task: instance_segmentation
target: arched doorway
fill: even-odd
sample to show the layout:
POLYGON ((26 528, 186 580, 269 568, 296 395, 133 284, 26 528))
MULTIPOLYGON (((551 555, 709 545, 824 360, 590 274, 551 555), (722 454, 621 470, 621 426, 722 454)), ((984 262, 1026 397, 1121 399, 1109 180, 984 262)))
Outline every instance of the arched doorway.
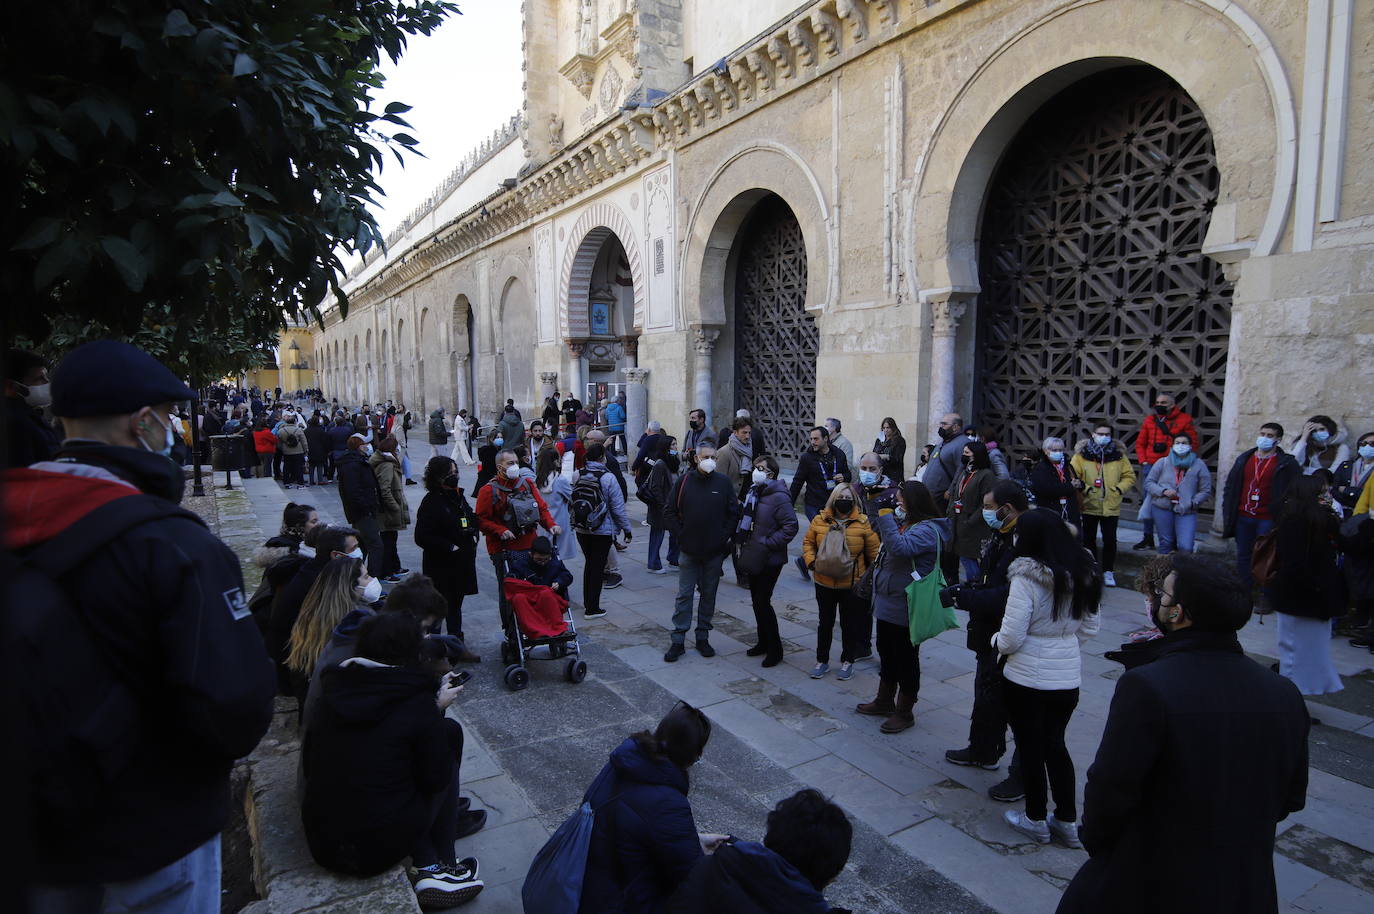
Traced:
POLYGON ((981 222, 974 414, 978 423, 994 429, 1004 447, 1018 454, 1034 453, 1045 436, 1062 436, 1071 448, 1096 421, 1108 421, 1130 450, 1156 390, 1170 394, 1197 419, 1203 459, 1216 466, 1233 290, 1218 264, 1200 253, 1220 184, 1210 130, 1197 104, 1168 75, 1147 66, 1128 66, 1090 76, 1054 97, 1029 119, 1008 148, 991 181, 981 222))
POLYGON ((734 296, 727 295, 732 311, 734 366, 734 400, 737 408, 747 407, 770 452, 781 460, 794 463, 805 450, 808 430, 815 423, 816 365, 820 334, 812 315, 806 310, 807 255, 800 225, 784 199, 769 193, 756 204, 739 230, 726 273, 727 291, 732 287, 734 296))
POLYGON ((625 390, 625 369, 636 367, 638 342, 636 277, 639 264, 616 231, 603 224, 588 230, 577 249, 569 267, 567 330, 575 362, 571 367, 567 387, 589 406, 600 399, 612 399, 625 390))
MULTIPOLYGON (((498 356, 497 365, 499 373, 497 388, 500 394, 497 412, 503 407, 506 399, 514 399, 516 408, 527 416, 536 401, 535 374, 532 353, 536 339, 533 308, 526 288, 519 278, 510 277, 503 290, 500 305, 498 356)), ((464 318, 464 330, 468 324, 464 318)))

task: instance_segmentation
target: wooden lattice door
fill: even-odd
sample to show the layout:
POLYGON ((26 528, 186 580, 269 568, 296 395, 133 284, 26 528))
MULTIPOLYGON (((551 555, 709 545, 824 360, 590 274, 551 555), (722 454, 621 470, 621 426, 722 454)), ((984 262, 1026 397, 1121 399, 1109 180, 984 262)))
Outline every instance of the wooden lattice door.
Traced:
POLYGON ((776 195, 760 201, 741 228, 736 271, 734 318, 735 358, 735 397, 738 407, 748 408, 756 426, 763 434, 769 451, 781 461, 796 462, 805 448, 808 431, 815 421, 816 362, 820 337, 814 320, 805 307, 807 260, 801 229, 791 209, 776 195))
POLYGON ((1018 135, 992 181, 982 224, 975 417, 1001 434, 1003 446, 1019 454, 1034 453, 1045 436, 1061 436, 1071 448, 1093 422, 1109 419, 1134 456, 1134 441, 1157 389, 1171 394, 1197 421, 1203 458, 1215 469, 1230 323, 1232 285, 1201 248, 1218 192, 1219 176, 1210 132, 1200 109, 1182 89, 1157 70, 1134 66, 1094 77, 1065 92, 1036 113, 1018 135))

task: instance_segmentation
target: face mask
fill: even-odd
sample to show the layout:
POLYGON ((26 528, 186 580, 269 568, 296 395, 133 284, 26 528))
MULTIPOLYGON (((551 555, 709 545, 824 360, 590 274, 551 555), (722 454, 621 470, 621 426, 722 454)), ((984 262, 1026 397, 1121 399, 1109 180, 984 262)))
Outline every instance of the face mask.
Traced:
POLYGON ((697 429, 701 428, 702 424, 699 420, 689 420, 689 426, 693 429, 697 429))
POLYGON ((1166 416, 1169 410, 1168 406, 1155 405, 1154 409, 1156 414, 1160 416, 1166 416))
POLYGON ((854 507, 854 502, 850 499, 838 499, 833 503, 834 513, 841 516, 846 516, 851 513, 854 507))
POLYGON ((501 447, 504 443, 503 439, 498 437, 494 440, 493 444, 497 447, 501 447))
POLYGON ((312 547, 302 544, 297 547, 298 554, 308 559, 314 558, 316 554, 316 550, 312 547))
POLYGON ((1187 443, 1175 443, 1172 448, 1174 453, 1180 456, 1185 456, 1191 452, 1191 445, 1187 443))
POLYGON ((1269 450, 1275 447, 1275 438, 1267 436, 1261 435, 1256 438, 1256 447, 1260 450, 1269 450))
POLYGON ((519 478, 520 474, 520 468, 518 464, 511 464, 504 469, 504 475, 511 480, 515 480, 519 478))
POLYGON ((677 457, 679 454, 678 450, 672 449, 668 452, 670 456, 677 457))
POLYGON ((757 468, 752 471, 751 478, 753 483, 757 484, 762 483, 768 480, 768 472, 757 468))
POLYGON ((372 578, 365 587, 361 589, 360 594, 363 601, 368 604, 375 603, 382 595, 382 588, 381 581, 376 578, 372 578))
POLYGON ((358 546, 352 551, 343 555, 349 558, 360 560, 364 559, 364 554, 360 546, 358 546))
POLYGON ((893 510, 894 516, 900 521, 905 521, 907 514, 906 509, 898 505, 893 510))
POLYGON ((996 510, 983 508, 981 513, 983 518, 988 526, 995 530, 1000 530, 1002 526, 1002 522, 999 518, 996 510))
POLYGON ((1094 442, 1101 447, 1105 447, 1111 443, 1111 436, 1094 436, 1094 442))
POLYGON ((447 488, 454 489, 458 488, 459 482, 459 478, 457 474, 446 477, 443 481, 443 485, 447 488))
POLYGON ((1312 432, 1312 439, 1318 443, 1324 443, 1328 441, 1331 436, 1329 432, 1324 429, 1320 429, 1312 432))
POLYGON ((708 475, 715 471, 717 463, 714 458, 709 457, 701 459, 698 463, 698 470, 703 474, 708 475))
POLYGON ((962 465, 966 468, 971 466, 973 457, 969 456, 963 456, 962 459, 962 465))
POLYGON ((31 407, 40 409, 50 406, 52 401, 50 393, 50 384, 46 383, 25 388, 27 392, 24 396, 25 403, 31 407))
POLYGON ((871 486, 876 484, 879 479, 878 473, 870 470, 860 470, 859 473, 860 482, 866 486, 871 486))
POLYGON ((163 427, 165 433, 164 444, 162 448, 156 451, 153 450, 140 435, 138 439, 140 444, 147 450, 158 454, 164 457, 170 458, 172 451, 174 439, 171 423, 165 423, 154 413, 150 413, 151 418, 160 426, 163 427))
POLYGON ((1360 457, 1366 460, 1374 459, 1374 445, 1359 445, 1358 452, 1360 457))
POLYGON ((1047 453, 1050 461, 1054 463, 1062 463, 1064 455, 1063 451, 1051 451, 1047 453))

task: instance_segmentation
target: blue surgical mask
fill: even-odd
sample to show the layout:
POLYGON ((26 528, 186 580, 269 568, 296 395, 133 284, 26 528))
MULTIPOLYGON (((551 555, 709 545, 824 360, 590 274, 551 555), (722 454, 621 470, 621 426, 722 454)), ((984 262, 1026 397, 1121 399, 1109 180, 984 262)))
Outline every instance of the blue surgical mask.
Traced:
POLYGON ((1191 444, 1182 442, 1173 444, 1172 449, 1174 453, 1180 456, 1184 456, 1190 453, 1192 449, 1191 444))
POLYGON ((998 518, 996 509, 987 509, 982 509, 983 518, 989 527, 995 530, 1000 530, 1002 526, 1002 521, 998 518))
MULTIPOLYGON (((172 451, 174 440, 173 431, 170 422, 165 422, 154 413, 150 412, 149 414, 158 424, 164 428, 165 434, 164 446, 155 452, 161 456, 170 458, 172 451)), ((139 442, 146 449, 153 453, 154 451, 140 435, 139 442)))
POLYGON ((497 437, 493 442, 494 446, 501 447, 504 443, 503 438, 497 437))
POLYGON ((670 449, 670 451, 668 452, 670 456, 678 456, 679 454, 678 450, 674 449, 670 449))
POLYGON ((1330 432, 1324 429, 1317 429, 1312 434, 1312 439, 1318 443, 1326 443, 1331 437, 1330 432))
POLYGON ((1358 452, 1361 458, 1368 460, 1374 459, 1374 445, 1359 445, 1358 452))
POLYGON ((1261 435, 1256 438, 1256 447, 1260 450, 1269 450, 1275 447, 1276 440, 1272 437, 1261 435))
POLYGON ((1051 451, 1047 453, 1050 460, 1055 463, 1059 463, 1063 461, 1064 455, 1064 451, 1051 451))
POLYGON ((1101 447, 1105 447, 1111 443, 1111 436, 1104 436, 1096 435, 1094 438, 1094 442, 1101 447))
POLYGON ((859 473, 860 482, 867 487, 875 484, 879 481, 879 474, 875 472, 867 470, 860 470, 859 473))
POLYGON ((904 521, 906 519, 907 513, 905 509, 899 505, 893 509, 894 516, 900 521, 904 521))

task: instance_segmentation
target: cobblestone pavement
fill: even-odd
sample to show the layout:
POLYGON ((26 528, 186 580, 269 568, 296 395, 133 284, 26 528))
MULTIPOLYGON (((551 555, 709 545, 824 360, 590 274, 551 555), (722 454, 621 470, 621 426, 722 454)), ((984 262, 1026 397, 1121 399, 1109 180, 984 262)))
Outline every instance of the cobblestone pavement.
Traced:
MULTIPOLYGON (((774 595, 787 652, 783 664, 767 670, 743 654, 754 629, 747 591, 736 586, 728 569, 719 592, 712 660, 691 650, 676 664, 663 663, 677 577, 648 575, 642 504, 630 499, 636 542, 619 557, 625 585, 604 595, 605 618, 578 621, 591 674, 580 686, 563 681, 560 663, 532 661, 530 688, 513 694, 500 683, 499 630, 491 565, 478 559, 481 593, 464 604, 469 637, 484 659, 454 710, 469 735, 463 767, 464 791, 491 814, 485 830, 460 843, 460 853, 478 855, 488 888, 465 912, 519 912, 519 886, 532 857, 552 829, 573 809, 611 749, 629 732, 650 726, 680 698, 702 708, 716 726, 703 760, 692 771, 691 803, 700 829, 760 839, 767 808, 803 785, 816 786, 842 805, 857 824, 854 849, 844 874, 827 894, 834 903, 865 912, 1002 912, 1049 914, 1085 852, 1030 843, 1001 822, 1003 807, 984 793, 1006 773, 956 767, 943 762, 944 750, 965 745, 972 698, 973 659, 961 631, 951 631, 921 647, 922 680, 915 728, 892 737, 878 733, 878 720, 854 714, 853 704, 871 697, 877 678, 876 660, 859 663, 850 682, 809 679, 817 619, 813 590, 789 566, 774 595)), ((1288 913, 1374 911, 1374 685, 1369 654, 1338 639, 1332 645, 1348 690, 1311 709, 1324 725, 1313 731, 1311 783, 1306 810, 1283 822, 1275 860, 1281 909, 1288 913)), ((1101 656, 1142 624, 1142 599, 1132 591, 1108 591, 1101 634, 1085 647, 1082 698, 1067 732, 1080 786, 1100 738, 1119 666, 1101 656)), ((313 503, 325 520, 343 520, 334 486, 286 492, 273 480, 236 481, 234 493, 216 492, 222 534, 246 561, 247 551, 276 530, 287 500, 313 503)), ((1275 626, 1255 621, 1241 633, 1246 649, 1266 664, 1274 652, 1275 626)), ((420 557, 409 530, 399 540, 403 565, 418 570, 420 557)), ((429 447, 420 443, 413 455, 417 477, 429 447)), ((424 490, 409 487, 412 517, 424 490)), ((462 483, 470 486, 474 469, 462 468, 462 483)))

